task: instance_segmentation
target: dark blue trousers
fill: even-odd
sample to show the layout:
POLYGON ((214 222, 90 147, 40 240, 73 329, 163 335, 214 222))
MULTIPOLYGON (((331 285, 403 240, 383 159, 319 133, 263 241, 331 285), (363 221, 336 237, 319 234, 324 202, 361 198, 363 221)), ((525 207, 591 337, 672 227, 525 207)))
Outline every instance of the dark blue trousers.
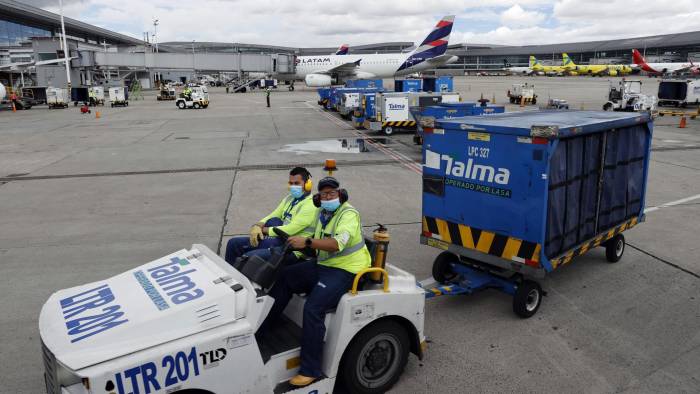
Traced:
POLYGON ((314 260, 300 262, 294 265, 283 267, 276 282, 269 292, 270 296, 274 298, 275 302, 270 312, 260 328, 259 333, 276 324, 290 300, 293 294, 307 294, 303 315, 300 374, 309 377, 318 377, 322 375, 321 365, 323 350, 323 341, 326 329, 324 320, 327 311, 335 308, 342 296, 350 290, 354 277, 353 273, 340 269, 327 267, 319 265, 314 260))
MULTIPOLYGON (((281 246, 282 242, 279 237, 267 237, 260 241, 257 247, 253 247, 250 243, 250 236, 240 236, 238 237, 233 237, 228 241, 225 254, 225 259, 229 264, 233 264, 237 258, 245 254, 251 257, 255 255, 259 256, 265 260, 269 259, 271 255, 270 249, 276 247, 281 246)), ((265 224, 265 227, 280 226, 284 223, 279 218, 273 218, 268 220, 265 224)))

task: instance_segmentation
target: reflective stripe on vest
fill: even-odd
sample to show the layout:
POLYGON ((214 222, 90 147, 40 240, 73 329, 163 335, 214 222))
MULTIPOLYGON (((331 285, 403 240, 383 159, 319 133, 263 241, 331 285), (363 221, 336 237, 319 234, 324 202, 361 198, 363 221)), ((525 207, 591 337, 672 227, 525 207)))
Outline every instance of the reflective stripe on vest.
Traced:
MULTIPOLYGON (((316 261, 320 262, 328 260, 332 258, 346 256, 356 252, 362 249, 366 245, 362 236, 361 241, 353 245, 347 247, 340 252, 329 253, 326 257, 318 257, 316 261)), ((337 213, 339 216, 335 223, 331 232, 331 238, 335 238, 337 226, 341 218, 344 213, 353 211, 359 215, 359 213, 355 208, 345 207, 337 213)))

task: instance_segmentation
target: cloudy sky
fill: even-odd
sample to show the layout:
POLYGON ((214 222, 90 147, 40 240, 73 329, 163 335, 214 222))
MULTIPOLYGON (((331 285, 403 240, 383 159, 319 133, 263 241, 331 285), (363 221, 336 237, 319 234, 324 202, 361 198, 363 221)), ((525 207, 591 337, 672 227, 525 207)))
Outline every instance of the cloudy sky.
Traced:
MULTIPOLYGON (((196 1, 150 0, 64 0, 65 15, 76 19, 141 39, 143 31, 153 31, 152 20, 159 18, 158 41, 202 41, 235 42, 292 46, 336 46, 343 43, 352 45, 391 41, 420 41, 442 15, 455 14, 457 18, 450 42, 485 43, 521 45, 620 38, 700 30, 700 0, 465 0, 200 0, 196 1)), ((19 0, 57 13, 59 0, 19 0)))

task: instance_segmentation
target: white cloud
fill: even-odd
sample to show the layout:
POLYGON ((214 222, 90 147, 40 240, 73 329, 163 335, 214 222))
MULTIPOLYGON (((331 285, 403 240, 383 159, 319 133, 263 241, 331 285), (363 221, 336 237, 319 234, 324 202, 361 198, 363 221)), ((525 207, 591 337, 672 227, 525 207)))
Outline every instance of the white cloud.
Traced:
MULTIPOLYGON (((153 31, 152 18, 156 17, 161 21, 158 27, 159 41, 203 41, 238 42, 290 46, 336 46, 343 42, 353 45, 390 41, 420 41, 430 31, 439 17, 456 13, 460 30, 453 32, 451 43, 461 42, 507 44, 533 44, 619 38, 687 31, 700 30, 700 11, 695 0, 674 0, 670 2, 638 0, 406 0, 399 2, 368 0, 303 0, 202 0, 195 2, 181 2, 168 0, 64 0, 65 15, 115 31, 130 31, 132 36, 140 39, 143 31, 153 31)), ((52 0, 24 0, 49 7, 55 13, 57 3, 52 0)))
POLYGON ((515 4, 501 14, 500 20, 503 25, 509 27, 522 27, 535 26, 543 22, 546 18, 545 14, 535 11, 525 11, 519 4, 515 4))

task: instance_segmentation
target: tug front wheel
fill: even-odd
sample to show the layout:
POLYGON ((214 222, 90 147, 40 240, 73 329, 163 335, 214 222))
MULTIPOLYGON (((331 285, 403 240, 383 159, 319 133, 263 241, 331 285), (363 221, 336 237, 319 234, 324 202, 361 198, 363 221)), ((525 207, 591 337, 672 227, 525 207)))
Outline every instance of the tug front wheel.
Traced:
POLYGON ((344 355, 339 368, 340 383, 349 393, 372 394, 384 393, 397 382, 406 365, 410 346, 408 334, 403 326, 393 320, 381 320, 370 325, 357 334, 348 347, 344 355))

